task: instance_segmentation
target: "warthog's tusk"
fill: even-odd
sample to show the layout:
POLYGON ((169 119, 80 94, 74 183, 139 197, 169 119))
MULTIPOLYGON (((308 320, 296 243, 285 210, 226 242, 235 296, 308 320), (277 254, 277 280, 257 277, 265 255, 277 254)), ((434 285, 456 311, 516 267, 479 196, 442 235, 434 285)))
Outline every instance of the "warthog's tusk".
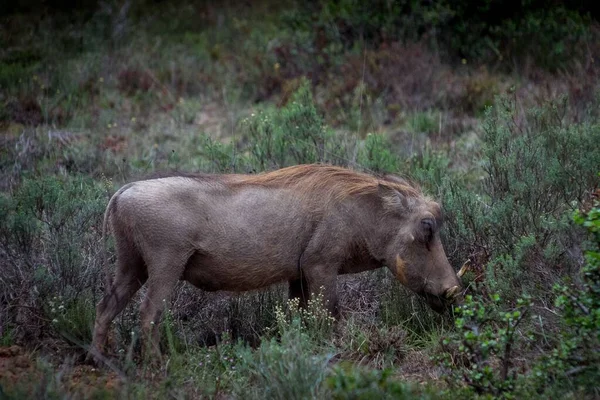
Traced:
POLYGON ((458 272, 457 275, 459 278, 461 277, 469 270, 470 266, 470 259, 468 259, 462 266, 458 272))
POLYGON ((448 299, 453 299, 458 296, 461 290, 462 289, 458 286, 453 286, 445 292, 445 297, 448 299))

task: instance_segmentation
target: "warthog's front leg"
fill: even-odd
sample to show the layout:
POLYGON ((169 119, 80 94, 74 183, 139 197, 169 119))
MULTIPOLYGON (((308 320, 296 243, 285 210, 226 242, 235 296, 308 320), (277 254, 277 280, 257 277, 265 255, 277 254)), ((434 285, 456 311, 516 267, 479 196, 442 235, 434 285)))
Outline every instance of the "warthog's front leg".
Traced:
POLYGON ((318 294, 323 300, 322 306, 326 308, 331 313, 333 317, 337 319, 339 315, 337 289, 337 269, 322 265, 316 265, 305 268, 305 275, 310 292, 310 297, 313 301, 318 294))

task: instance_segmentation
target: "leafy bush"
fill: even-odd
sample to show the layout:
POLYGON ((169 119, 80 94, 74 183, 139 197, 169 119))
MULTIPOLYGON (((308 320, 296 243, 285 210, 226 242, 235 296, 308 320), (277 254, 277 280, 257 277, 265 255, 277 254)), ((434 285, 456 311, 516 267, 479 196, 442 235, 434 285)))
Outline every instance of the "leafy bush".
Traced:
POLYGON ((244 362, 242 373, 248 376, 250 388, 241 389, 244 393, 239 393, 240 397, 262 399, 301 399, 322 397, 322 382, 324 381, 331 356, 330 354, 315 353, 314 343, 306 332, 301 327, 300 319, 294 319, 292 329, 286 329, 282 335, 279 343, 276 339, 264 340, 258 349, 254 352, 248 350, 241 354, 244 362))
POLYGON ((368 134, 363 142, 359 144, 360 146, 358 153, 357 162, 358 165, 366 170, 378 173, 394 173, 398 171, 399 167, 399 159, 390 149, 390 144, 386 137, 381 134, 368 134))
POLYGON ((77 345, 88 344, 91 340, 91 327, 93 326, 95 318, 95 305, 91 297, 86 297, 70 298, 66 303, 61 294, 46 300, 47 305, 44 309, 45 314, 52 318, 51 325, 54 333, 64 337, 68 341, 77 345))
MULTIPOLYGON (((60 178, 51 176, 37 179, 26 179, 12 196, 2 196, 0 200, 0 249, 6 261, 0 281, 0 297, 2 306, 13 307, 22 310, 10 314, 19 327, 27 321, 40 329, 51 327, 41 322, 56 320, 52 326, 55 332, 64 334, 71 339, 84 340, 88 339, 93 312, 94 302, 91 297, 98 295, 101 269, 99 263, 101 258, 99 254, 100 223, 106 200, 103 188, 91 180, 80 177, 60 178), (28 313, 28 309, 35 309, 45 313, 44 318, 28 313), (56 299, 59 294, 63 296, 60 303, 56 299)), ((19 335, 25 333, 19 329, 19 335)))
POLYGON ((242 149, 242 153, 248 153, 247 159, 239 164, 244 164, 252 171, 264 171, 299 164, 320 162, 361 168, 374 172, 397 172, 400 160, 390 151, 389 141, 382 135, 369 133, 364 140, 356 140, 339 135, 326 126, 322 117, 318 114, 312 97, 310 83, 306 80, 302 80, 301 84, 285 106, 279 110, 260 110, 242 122, 243 130, 249 141, 247 152, 242 149))
POLYGON ((338 152, 335 148, 339 141, 329 129, 327 129, 313 102, 309 81, 303 80, 299 88, 291 97, 286 106, 277 112, 262 111, 245 121, 244 127, 250 141, 250 164, 260 171, 269 170, 292 165, 327 161, 338 152))
POLYGON ((448 5, 452 10, 452 16, 443 23, 443 29, 449 30, 452 34, 440 39, 452 50, 456 52, 458 56, 476 60, 489 61, 526 61, 529 56, 542 67, 554 70, 567 66, 573 59, 583 55, 580 51, 580 44, 589 34, 589 18, 585 11, 581 11, 566 4, 549 5, 544 2, 521 1, 518 7, 509 12, 498 2, 491 1, 477 2, 467 0, 448 5))
MULTIPOLYGON (((444 340, 442 346, 444 354, 438 358, 447 369, 447 379, 452 390, 456 390, 467 398, 475 394, 506 398, 513 398, 537 396, 561 396, 565 393, 598 396, 597 382, 600 377, 600 360, 598 356, 600 349, 600 306, 600 210, 598 202, 587 212, 575 211, 574 218, 576 223, 586 228, 591 236, 592 242, 586 254, 586 263, 582 270, 582 282, 578 284, 557 283, 553 289, 557 296, 555 305, 561 319, 553 341, 555 348, 540 357, 532 369, 524 376, 517 376, 513 359, 519 350, 534 345, 535 337, 519 328, 533 308, 531 300, 527 297, 521 298, 514 309, 504 312, 497 295, 491 296, 492 301, 475 300, 472 296, 466 296, 465 304, 456 310, 458 317, 455 322, 457 331, 444 340)), ((540 315, 535 319, 543 320, 540 315)))
POLYGON ((267 340, 267 335, 263 336, 261 345, 255 352, 249 349, 241 350, 241 361, 238 365, 238 372, 246 377, 246 383, 237 389, 243 393, 243 397, 279 399, 295 398, 299 399, 320 397, 322 382, 328 369, 328 363, 332 356, 327 346, 328 340, 333 332, 334 320, 330 314, 323 306, 323 295, 320 293, 315 295, 309 300, 306 308, 299 308, 299 299, 289 300, 285 309, 280 305, 275 305, 275 325, 270 332, 277 336, 267 340))
POLYGON ((513 301, 524 291, 544 297, 550 294, 552 285, 560 275, 566 273, 576 260, 566 252, 575 242, 568 216, 570 211, 583 200, 587 192, 597 184, 596 169, 600 162, 600 148, 594 144, 600 142, 600 130, 597 125, 567 123, 564 116, 567 105, 566 99, 523 114, 518 110, 515 99, 504 97, 499 99, 495 107, 489 110, 484 124, 483 143, 483 167, 487 175, 478 189, 466 191, 461 182, 445 178, 441 189, 442 199, 448 218, 448 228, 445 239, 448 247, 457 249, 452 256, 455 263, 459 265, 470 258, 481 280, 485 282, 493 292, 498 292, 504 299, 513 301), (585 157, 573 157, 573 154, 585 154, 585 157))
POLYGON ((591 243, 585 254, 586 263, 582 269, 582 281, 577 284, 568 284, 560 283, 555 285, 555 290, 558 294, 555 305, 560 311, 564 326, 557 341, 557 346, 550 355, 544 358, 537 369, 536 374, 544 379, 544 383, 550 383, 555 390, 576 389, 593 396, 599 396, 598 381, 600 377, 600 204, 597 200, 595 205, 587 212, 576 211, 574 215, 575 222, 586 229, 591 237, 591 243))
MULTIPOLYGON (((581 57, 581 43, 590 37, 591 8, 572 4, 552 4, 536 1, 519 1, 517 7, 508 9, 500 2, 489 0, 483 2, 470 0, 452 1, 439 1, 434 4, 402 0, 369 2, 368 4, 354 0, 333 0, 322 3, 319 17, 312 26, 330 41, 342 44, 343 48, 352 49, 357 40, 365 41, 372 46, 378 46, 390 41, 415 41, 428 34, 434 43, 452 58, 478 62, 510 62, 514 60, 523 61, 530 57, 540 66, 550 69, 558 69, 570 64, 573 58, 581 57)), ((312 12, 313 7, 306 7, 306 12, 312 12)))
POLYGON ((492 295, 492 302, 486 303, 475 299, 469 295, 462 306, 455 310, 457 316, 455 323, 457 331, 449 338, 443 340, 442 347, 445 352, 441 358, 447 370, 446 380, 453 389, 460 389, 466 384, 469 389, 480 395, 490 395, 496 398, 510 398, 515 389, 515 385, 517 378, 513 360, 518 351, 517 347, 519 336, 517 329, 528 313, 531 303, 528 298, 520 299, 515 309, 505 312, 500 311, 499 304, 500 298, 496 295, 492 295))
POLYGON ((335 368, 327 379, 327 383, 331 397, 336 400, 343 400, 360 399, 364 400, 389 399, 430 399, 439 398, 432 391, 416 390, 403 382, 393 379, 393 370, 389 369, 379 370, 367 370, 350 366, 344 367, 345 366, 335 368))
MULTIPOLYGON (((412 155, 407 161, 407 175, 437 196, 441 197, 443 189, 449 190, 445 185, 449 182, 453 182, 450 177, 450 160, 448 156, 441 151, 433 149, 431 145, 427 144, 422 150, 412 155)), ((461 188, 464 188, 461 181, 461 188)), ((442 205, 447 208, 445 204, 442 205)))

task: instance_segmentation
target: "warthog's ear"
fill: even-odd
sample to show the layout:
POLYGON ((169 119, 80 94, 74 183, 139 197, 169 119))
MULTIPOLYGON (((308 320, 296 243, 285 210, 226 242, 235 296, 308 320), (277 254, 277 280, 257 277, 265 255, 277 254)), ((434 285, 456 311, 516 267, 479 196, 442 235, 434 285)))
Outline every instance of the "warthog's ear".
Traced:
POLYGON ((384 206, 387 211, 394 212, 407 212, 410 208, 410 202, 408 198, 404 195, 395 189, 384 184, 379 183, 378 188, 378 195, 382 198, 384 206))

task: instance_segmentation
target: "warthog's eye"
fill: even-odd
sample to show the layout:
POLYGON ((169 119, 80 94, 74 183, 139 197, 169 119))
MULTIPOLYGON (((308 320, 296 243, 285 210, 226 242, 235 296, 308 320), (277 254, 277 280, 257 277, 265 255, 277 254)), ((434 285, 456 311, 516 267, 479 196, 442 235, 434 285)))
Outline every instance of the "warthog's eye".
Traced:
POLYGON ((428 218, 426 218, 421 220, 421 225, 423 241, 427 243, 429 243, 433 238, 434 233, 436 224, 434 219, 428 218))

